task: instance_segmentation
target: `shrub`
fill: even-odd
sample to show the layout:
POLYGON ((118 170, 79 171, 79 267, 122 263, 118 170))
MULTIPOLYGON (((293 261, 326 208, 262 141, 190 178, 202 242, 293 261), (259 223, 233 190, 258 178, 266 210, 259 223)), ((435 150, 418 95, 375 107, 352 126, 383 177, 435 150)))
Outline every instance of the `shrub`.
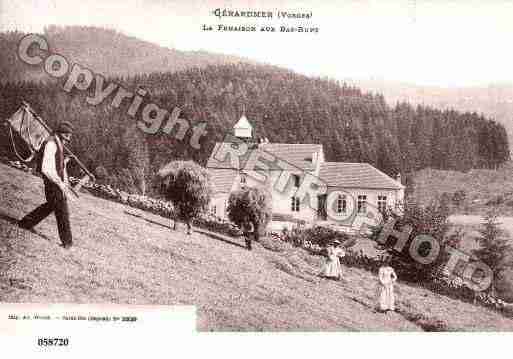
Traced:
MULTIPOLYGON (((407 280, 416 282, 427 280, 432 277, 433 272, 444 263, 444 258, 440 255, 432 264, 423 264, 419 263, 409 255, 409 249, 412 241, 418 235, 428 235, 439 241, 441 249, 440 253, 443 253, 444 240, 449 229, 449 225, 448 221, 449 211, 445 200, 441 199, 433 201, 427 206, 421 206, 415 202, 410 201, 405 203, 402 215, 389 211, 383 214, 383 224, 373 228, 370 238, 374 240, 378 239, 385 223, 391 220, 395 221, 394 228, 399 231, 404 230, 404 227, 408 225, 412 227, 412 231, 409 237, 401 251, 395 250, 396 239, 390 235, 384 244, 377 243, 377 247, 381 249, 390 255, 390 264, 395 268, 398 275, 407 280)), ((419 255, 424 256, 428 255, 431 249, 429 245, 419 248, 419 255)))
POLYGON ((192 221, 207 210, 212 191, 210 184, 208 171, 193 161, 175 161, 167 165, 161 170, 160 175, 167 179, 167 186, 164 187, 164 197, 172 203, 179 219, 185 221, 188 227, 188 234, 192 233, 192 221))
POLYGON ((507 267, 498 271, 494 277, 494 281, 495 289, 497 296, 504 300, 508 302, 513 302, 513 268, 507 267))
POLYGON ((233 237, 238 237, 242 235, 241 230, 237 226, 232 223, 225 221, 223 221, 216 217, 208 214, 206 214, 197 218, 194 223, 197 227, 203 228, 210 231, 222 234, 233 237))
POLYGON ((96 166, 95 173, 96 179, 98 183, 105 183, 109 176, 108 171, 102 166, 98 166, 97 168, 96 166))
POLYGON ((444 206, 448 207, 451 202, 453 196, 451 196, 451 194, 447 192, 443 192, 440 196, 438 200, 440 206, 444 206))
POLYGON ((464 238, 464 233, 463 229, 459 228, 456 228, 453 232, 449 234, 443 239, 442 244, 449 246, 453 248, 458 249, 461 247, 463 236, 464 238))
POLYGON ((317 226, 308 228, 302 229, 296 227, 291 230, 287 230, 283 231, 282 239, 287 242, 289 242, 295 246, 302 247, 308 247, 312 245, 321 247, 325 247, 334 240, 340 241, 343 245, 347 245, 350 237, 344 233, 336 231, 327 227, 317 226))
POLYGON ((352 267, 360 268, 374 273, 378 273, 379 268, 384 265, 389 263, 389 259, 388 255, 384 254, 376 257, 370 257, 364 254, 362 250, 356 251, 348 250, 345 256, 340 259, 341 263, 347 266, 352 267))
POLYGON ((466 194, 464 190, 459 190, 455 192, 454 193, 452 197, 452 202, 455 206, 459 207, 465 200, 466 198, 466 194))
POLYGON ((137 187, 136 180, 131 171, 127 168, 123 168, 117 173, 110 176, 109 182, 113 187, 129 193, 139 193, 139 188, 137 187))
POLYGON ((405 189, 405 198, 410 198, 414 195, 415 191, 414 173, 410 172, 406 174, 405 183, 406 188, 405 189))
POLYGON ((504 203, 505 201, 505 199, 503 195, 498 195, 493 198, 489 200, 485 203, 485 205, 490 206, 498 206, 504 203))
POLYGON ((254 227, 255 239, 258 240, 260 236, 265 230, 272 217, 272 202, 271 193, 265 189, 260 187, 251 187, 234 192, 230 195, 227 209, 228 217, 230 220, 241 228, 247 223, 252 223, 254 227))
POLYGON ((272 251, 277 252, 284 252, 289 249, 290 249, 291 245, 282 240, 280 240, 274 236, 268 236, 270 237, 265 237, 260 239, 260 244, 265 248, 272 251))
POLYGON ((512 199, 508 199, 505 203, 506 206, 513 207, 513 197, 512 199))

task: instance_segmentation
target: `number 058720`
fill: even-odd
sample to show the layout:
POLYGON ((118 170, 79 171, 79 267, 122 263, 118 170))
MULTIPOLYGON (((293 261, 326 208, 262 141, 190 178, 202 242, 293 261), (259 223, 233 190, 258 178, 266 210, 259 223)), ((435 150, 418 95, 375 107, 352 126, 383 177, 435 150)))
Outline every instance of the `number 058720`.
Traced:
POLYGON ((69 344, 69 339, 67 338, 38 338, 37 342, 38 346, 68 346, 69 344))

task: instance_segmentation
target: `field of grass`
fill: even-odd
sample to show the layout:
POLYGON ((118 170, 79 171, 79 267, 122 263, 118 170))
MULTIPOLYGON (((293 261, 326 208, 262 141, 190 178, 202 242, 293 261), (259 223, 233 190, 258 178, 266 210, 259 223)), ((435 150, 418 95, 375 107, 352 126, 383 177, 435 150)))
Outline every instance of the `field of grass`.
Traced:
POLYGON ((451 209, 453 213, 464 214, 474 214, 483 215, 489 208, 498 207, 501 216, 513 216, 513 162, 508 162, 497 170, 488 170, 482 169, 472 170, 466 173, 451 171, 428 169, 421 170, 414 175, 414 197, 421 203, 428 203, 435 198, 439 197, 445 192, 451 196, 457 191, 464 190, 466 199, 458 206, 453 205, 451 209))
POLYGON ((186 236, 183 229, 173 232, 167 219, 83 193, 80 200, 71 204, 74 245, 69 251, 60 247, 54 218, 49 218, 36 227, 34 233, 18 228, 14 222, 43 201, 41 180, 19 170, 0 164, 0 298, 0 302, 55 303, 185 304, 198 306, 198 330, 205 331, 419 331, 445 330, 452 331, 513 330, 513 320, 494 311, 440 295, 419 287, 398 281, 398 312, 383 314, 375 310, 377 282, 376 274, 361 269, 344 267, 344 280, 339 282, 322 279, 317 275, 324 259, 281 242, 275 243, 266 238, 250 252, 244 248, 242 240, 196 233, 186 236))

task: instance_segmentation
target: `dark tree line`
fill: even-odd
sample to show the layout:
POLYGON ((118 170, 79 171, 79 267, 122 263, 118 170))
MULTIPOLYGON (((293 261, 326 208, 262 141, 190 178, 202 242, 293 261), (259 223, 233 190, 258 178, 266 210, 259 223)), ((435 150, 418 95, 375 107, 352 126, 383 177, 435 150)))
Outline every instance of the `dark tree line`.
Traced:
MULTIPOLYGON (((158 73, 111 79, 134 91, 141 86, 149 91, 149 100, 170 111, 177 106, 182 110, 182 117, 190 120, 192 125, 207 121, 207 135, 202 139, 199 151, 189 146, 190 130, 182 141, 164 134, 142 136, 134 133, 134 120, 126 115, 126 107, 117 109, 107 105, 112 101, 112 94, 102 105, 90 106, 84 100, 84 95, 79 93, 69 94, 62 90, 60 82, 21 82, 0 84, 0 117, 4 119, 16 110, 22 98, 29 102, 51 126, 62 120, 72 121, 77 129, 73 148, 92 170, 102 166, 112 183, 117 181, 125 186, 135 186, 141 193, 146 187, 145 178, 151 178, 160 166, 172 160, 194 160, 204 165, 215 142, 223 139, 244 112, 256 129, 255 137, 266 137, 272 142, 305 143, 323 143, 327 161, 368 162, 390 175, 400 172, 407 173, 427 167, 464 171, 474 168, 494 168, 509 159, 508 139, 504 127, 496 122, 476 113, 464 113, 402 103, 390 107, 380 94, 363 93, 360 89, 329 79, 311 78, 278 68, 264 65, 237 64, 192 68, 186 71, 158 73), (133 176, 133 180, 127 181, 128 176, 133 176)), ((3 152, 7 152, 5 134, 0 134, 3 152)))

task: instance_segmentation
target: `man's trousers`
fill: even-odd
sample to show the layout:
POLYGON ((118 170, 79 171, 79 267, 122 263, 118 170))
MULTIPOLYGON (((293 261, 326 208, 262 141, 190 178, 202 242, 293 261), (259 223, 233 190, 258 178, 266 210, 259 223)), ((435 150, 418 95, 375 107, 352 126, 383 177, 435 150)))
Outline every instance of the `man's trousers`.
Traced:
POLYGON ((59 187, 51 181, 44 179, 45 195, 47 202, 38 207, 20 220, 19 226, 26 229, 31 229, 44 219, 54 212, 56 218, 59 236, 62 243, 65 247, 71 246, 72 242, 72 236, 69 217, 69 209, 67 199, 59 187))

